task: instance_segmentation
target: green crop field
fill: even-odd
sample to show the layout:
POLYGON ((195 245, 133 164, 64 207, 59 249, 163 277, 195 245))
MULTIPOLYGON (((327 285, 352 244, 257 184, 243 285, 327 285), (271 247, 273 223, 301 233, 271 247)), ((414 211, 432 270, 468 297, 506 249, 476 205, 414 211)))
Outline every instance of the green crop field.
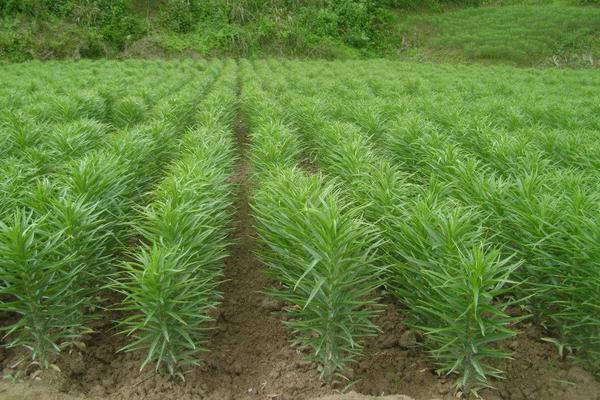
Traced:
POLYGON ((378 59, 358 61, 228 60, 32 62, 2 65, 0 84, 0 313, 3 335, 0 362, 6 380, 51 382, 46 395, 54 390, 76 398, 158 398, 168 392, 180 398, 307 399, 350 389, 372 395, 403 393, 422 398, 588 399, 600 393, 600 302, 600 76, 594 70, 522 69, 505 66, 422 64, 378 59), (522 382, 539 378, 534 390, 522 382))

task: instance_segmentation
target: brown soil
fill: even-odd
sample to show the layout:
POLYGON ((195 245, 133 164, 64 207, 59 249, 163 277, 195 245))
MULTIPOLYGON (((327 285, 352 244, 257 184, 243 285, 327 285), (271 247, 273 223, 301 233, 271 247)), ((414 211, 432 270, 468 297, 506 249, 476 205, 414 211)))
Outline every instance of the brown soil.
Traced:
MULTIPOLYGON (((289 334, 271 312, 281 307, 262 295, 259 290, 269 284, 252 252, 254 245, 252 235, 238 236, 237 251, 228 264, 229 280, 224 286, 225 300, 221 308, 211 347, 215 350, 205 357, 205 365, 187 373, 185 382, 172 381, 151 371, 139 372, 141 354, 114 354, 123 343, 121 338, 110 334, 112 325, 108 322, 97 328, 99 332, 90 337, 85 346, 62 356, 58 363, 62 372, 50 370, 32 379, 31 375, 18 385, 0 381, 0 399, 27 400, 198 399, 273 399, 366 400, 379 398, 350 393, 342 396, 320 382, 313 365, 302 361, 302 355, 289 346, 289 334)), ((366 343, 364 359, 350 371, 357 382, 353 390, 372 396, 403 393, 417 400, 445 400, 456 399, 450 379, 435 374, 426 354, 416 346, 417 337, 404 326, 395 306, 389 303, 385 311, 376 321, 384 333, 366 343)), ((483 400, 600 400, 600 385, 591 374, 569 362, 561 361, 553 345, 540 340, 538 331, 525 325, 523 334, 506 346, 517 353, 504 367, 510 377, 505 381, 495 382, 497 389, 481 392, 483 400)), ((13 371, 8 367, 20 356, 17 352, 3 350, 0 354, 5 373, 13 371)), ((238 235, 243 231, 251 233, 251 225, 240 224, 238 235)), ((385 400, 409 400, 409 397, 385 396, 385 400)))
MULTIPOLYGON (((355 369, 357 378, 363 379, 355 388, 358 392, 374 395, 402 393, 418 400, 438 399, 443 400, 457 399, 451 378, 437 375, 426 353, 416 345, 419 339, 403 324, 396 305, 388 304, 386 310, 376 322, 384 332, 366 345, 364 358, 355 369)), ((540 339, 540 332, 530 325, 521 326, 522 333, 506 345, 507 349, 515 352, 514 359, 506 362, 500 367, 508 374, 508 379, 492 382, 497 390, 485 390, 480 393, 484 400, 600 400, 600 383, 588 372, 570 362, 560 360, 557 350, 553 345, 540 339)))
MULTIPOLYGON (((193 399, 214 400, 245 399, 268 400, 301 399, 342 400, 366 400, 380 397, 369 397, 402 393, 419 400, 439 399, 443 400, 456 399, 450 378, 436 376, 426 354, 417 347, 418 338, 403 323, 396 305, 389 303, 376 322, 384 332, 366 343, 364 359, 346 373, 357 381, 352 390, 369 396, 352 393, 342 395, 320 381, 315 366, 302 360, 304 354, 290 346, 290 334, 273 314, 281 305, 262 294, 261 290, 273 284, 262 271, 263 267, 254 254, 257 245, 249 205, 251 186, 247 153, 247 128, 240 112, 236 128, 240 156, 234 179, 239 188, 236 210, 235 242, 226 265, 227 280, 222 286, 223 302, 216 313, 216 325, 210 346, 212 351, 205 356, 203 365, 188 371, 185 382, 174 381, 154 373, 152 369, 138 372, 143 355, 138 353, 115 353, 124 343, 124 338, 114 335, 114 321, 119 314, 110 315, 93 328, 97 331, 87 338, 84 345, 62 355, 57 362, 62 371, 49 370, 38 375, 29 371, 19 384, 11 384, 8 380, 0 381, 0 400, 178 400, 193 399)), ((515 359, 504 366, 509 378, 496 384, 498 390, 481 392, 485 400, 600 400, 600 384, 587 372, 571 363, 560 361, 556 350, 551 344, 541 341, 539 332, 529 326, 523 326, 524 333, 506 345, 516 352, 515 359)), ((11 368, 21 354, 0 348, 0 364, 5 374, 14 374, 16 369, 11 368)), ((411 400, 405 396, 391 395, 386 400, 411 400)))
MULTIPOLYGON (((149 371, 140 373, 138 369, 141 359, 140 354, 114 354, 123 343, 121 338, 104 333, 97 333, 88 340, 86 347, 64 355, 58 362, 62 372, 49 370, 31 380, 29 375, 18 385, 0 381, 0 400, 69 400, 204 399, 209 400, 246 399, 275 400, 284 399, 339 400, 456 400, 451 379, 436 376, 425 352, 417 346, 418 338, 404 326, 395 306, 389 303, 377 322, 384 332, 366 344, 364 359, 353 368, 353 378, 360 381, 352 388, 365 396, 353 392, 342 395, 321 383, 313 366, 302 361, 302 355, 290 347, 288 333, 270 312, 281 307, 258 292, 269 283, 252 253, 254 242, 251 235, 239 238, 236 248, 241 249, 229 261, 230 280, 223 287, 224 293, 232 298, 223 302, 211 347, 216 350, 205 357, 206 364, 187 373, 185 382, 175 382, 149 371), (393 393, 402 393, 411 397, 400 396, 393 393), (235 269, 243 264, 245 268, 235 269)), ((540 340, 538 331, 525 325, 523 334, 506 346, 515 352, 515 359, 503 366, 510 378, 495 383, 497 390, 487 390, 480 393, 485 400, 600 400, 600 385, 591 374, 569 362, 561 361, 553 345, 540 340)), ((11 371, 7 366, 18 358, 17 353, 2 351, 0 355, 6 373, 11 371)), ((110 332, 110 324, 106 324, 101 330, 110 332)))

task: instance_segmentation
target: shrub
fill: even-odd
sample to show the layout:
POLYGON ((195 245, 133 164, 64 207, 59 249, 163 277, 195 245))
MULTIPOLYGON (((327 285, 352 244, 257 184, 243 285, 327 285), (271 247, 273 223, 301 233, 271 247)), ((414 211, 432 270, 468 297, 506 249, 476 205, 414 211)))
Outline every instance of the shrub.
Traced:
POLYGON ((199 15, 199 7, 196 0, 169 0, 161 9, 161 16, 165 25, 174 32, 183 33, 191 31, 199 15))

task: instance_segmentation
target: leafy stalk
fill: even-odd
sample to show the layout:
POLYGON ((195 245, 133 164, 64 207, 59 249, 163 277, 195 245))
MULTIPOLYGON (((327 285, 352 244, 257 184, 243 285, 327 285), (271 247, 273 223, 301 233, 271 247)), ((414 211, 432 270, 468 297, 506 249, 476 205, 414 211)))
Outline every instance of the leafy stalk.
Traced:
POLYGON ((304 347, 310 348, 313 353, 310 357, 319 363, 322 376, 331 381, 347 365, 360 355, 362 347, 360 339, 374 334, 377 330, 370 320, 376 313, 376 300, 372 294, 379 283, 378 276, 383 270, 375 266, 374 249, 378 246, 376 230, 360 220, 358 213, 340 204, 338 190, 334 184, 323 184, 318 177, 306 177, 296 170, 282 170, 261 185, 255 196, 254 208, 259 236, 266 249, 260 253, 262 260, 269 266, 268 274, 282 284, 283 288, 268 290, 271 295, 289 304, 284 313, 287 317, 286 325, 296 334, 295 341, 304 347))
POLYGON ((17 211, 14 216, 14 221, 10 226, 0 223, 0 295, 9 296, 10 300, 0 303, 0 309, 18 314, 19 318, 16 322, 5 327, 8 347, 24 347, 30 350, 30 358, 42 368, 48 368, 65 344, 70 335, 64 332, 75 332, 79 327, 72 316, 78 312, 80 304, 74 297, 64 295, 76 291, 74 284, 83 266, 77 264, 71 268, 65 268, 72 260, 63 257, 57 250, 62 233, 47 231, 44 219, 34 219, 31 212, 17 211))

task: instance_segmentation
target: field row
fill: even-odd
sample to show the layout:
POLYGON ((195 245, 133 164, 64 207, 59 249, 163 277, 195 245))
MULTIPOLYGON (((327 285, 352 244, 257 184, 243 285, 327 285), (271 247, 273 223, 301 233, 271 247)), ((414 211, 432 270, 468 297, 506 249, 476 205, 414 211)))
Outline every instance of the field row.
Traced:
POLYGON ((600 340, 597 313, 600 303, 598 258, 600 225, 598 175, 595 168, 598 130, 597 95, 587 91, 598 84, 569 74, 555 84, 572 96, 565 100, 557 89, 553 97, 542 75, 528 78, 527 91, 516 90, 499 97, 497 87, 502 88, 509 79, 499 67, 494 79, 469 67, 469 75, 461 76, 458 70, 445 77, 437 67, 399 73, 382 62, 382 66, 346 63, 342 67, 333 63, 265 62, 256 64, 256 70, 269 95, 284 109, 287 128, 295 131, 305 151, 328 177, 340 180, 347 191, 346 202, 361 209, 362 217, 381 231, 381 266, 388 266, 385 285, 407 309, 408 322, 427 337, 425 343, 443 372, 460 372, 460 383, 467 390, 488 385, 488 377, 502 376, 493 360, 509 357, 497 344, 516 334, 515 323, 529 317, 547 330, 548 340, 556 343, 561 353, 573 351, 597 367, 600 340))
MULTIPOLYGON (((197 312, 211 307, 218 298, 219 264, 225 255, 231 191, 227 181, 232 172, 233 154, 231 123, 235 101, 236 66, 233 61, 182 65, 172 73, 138 88, 144 96, 118 97, 116 101, 98 95, 91 113, 84 113, 86 102, 68 95, 49 96, 50 118, 25 102, 11 111, 6 111, 2 126, 9 160, 1 177, 3 200, 0 251, 3 302, 1 309, 20 316, 8 329, 6 346, 27 348, 34 362, 47 369, 60 351, 76 344, 89 331, 93 320, 101 317, 95 310, 111 307, 128 311, 118 325, 131 339, 125 350, 144 348, 148 353, 147 360, 176 374, 175 364, 189 364, 199 351, 205 314, 197 312), (109 304, 103 298, 107 290, 123 294, 122 304, 109 304), (31 135, 31 141, 21 142, 22 135, 31 135), (38 127, 35 132, 28 129, 28 125, 38 127), (72 107, 73 113, 61 112, 72 107)), ((130 82, 109 79, 105 83, 110 95, 131 90, 130 82)), ((83 78, 69 90, 82 90, 87 72, 95 74, 96 66, 90 63, 90 70, 83 69, 83 78)), ((157 70, 170 65, 156 63, 157 70)), ((43 104, 33 99, 31 105, 43 104)))
POLYGON ((265 291, 284 304, 282 320, 328 382, 346 379, 347 368, 360 358, 364 341, 380 329, 373 322, 381 310, 382 297, 395 300, 442 374, 456 374, 456 388, 466 394, 476 393, 506 375, 502 362, 514 355, 502 343, 518 334, 522 320, 533 321, 564 357, 573 355, 597 372, 600 367, 600 193, 598 169, 600 165, 600 79, 587 71, 535 71, 494 68, 401 64, 382 60, 365 62, 231 61, 200 62, 97 62, 11 65, 1 79, 0 156, 7 161, 0 166, 0 309, 8 313, 5 346, 26 348, 28 357, 43 369, 52 366, 60 352, 83 341, 106 309, 117 311, 116 329, 128 338, 124 350, 145 354, 140 369, 150 364, 158 371, 183 377, 185 369, 200 362, 199 354, 210 348, 208 332, 222 295, 219 291, 230 246, 233 214, 236 118, 244 118, 249 128, 252 208, 260 246, 258 254, 274 284, 265 291))

